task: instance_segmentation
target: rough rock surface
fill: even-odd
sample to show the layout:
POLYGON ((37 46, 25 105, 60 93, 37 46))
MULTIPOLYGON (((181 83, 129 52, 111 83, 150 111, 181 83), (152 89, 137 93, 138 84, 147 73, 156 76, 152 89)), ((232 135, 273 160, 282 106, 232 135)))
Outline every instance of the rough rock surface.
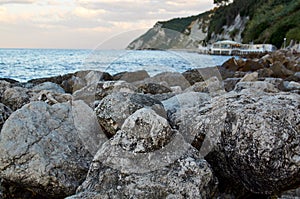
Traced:
POLYGON ((108 95, 119 92, 133 93, 135 92, 137 88, 133 85, 124 81, 107 81, 105 82, 98 82, 94 84, 90 84, 75 92, 73 95, 75 100, 82 100, 86 102, 90 107, 94 108, 95 104, 95 102, 101 100, 108 95))
POLYGON ((14 111, 20 108, 24 105, 30 102, 30 99, 29 90, 25 88, 19 87, 12 87, 14 88, 10 88, 6 89, 4 93, 3 92, 2 103, 4 104, 11 108, 14 111))
POLYGON ((182 74, 175 72, 165 72, 158 74, 153 77, 145 79, 144 81, 147 83, 156 83, 165 85, 167 87, 180 86, 182 90, 183 90, 189 87, 190 85, 190 84, 185 78, 182 74))
POLYGON ((139 70, 141 71, 129 72, 125 72, 117 74, 113 76, 113 80, 120 80, 125 81, 129 83, 135 82, 137 81, 141 81, 145 79, 150 77, 148 73, 144 70, 139 70))
POLYGON ((173 134, 173 131, 169 125, 168 121, 164 118, 158 115, 154 110, 148 109, 143 108, 138 110, 126 119, 121 129, 114 137, 114 141, 121 146, 124 150, 131 151, 138 153, 142 153, 149 152, 159 149, 165 146, 170 140, 173 134))
MULTIPOLYGON (((70 104, 57 104, 50 106, 43 102, 34 102, 26 105, 12 114, 3 126, 0 137, 0 177, 11 184, 12 187, 20 186, 24 189, 31 190, 32 194, 42 197, 50 197, 61 198, 74 193, 76 189, 85 178, 92 157, 80 138, 81 131, 74 123, 72 108, 70 104)), ((76 122, 79 127, 81 122, 76 122)), ((101 134, 101 131, 96 132, 101 134)))
POLYGON ((217 182, 210 167, 205 160, 200 158, 197 151, 187 143, 183 142, 182 137, 177 133, 170 134, 171 129, 165 119, 157 115, 154 111, 147 109, 141 109, 128 118, 120 131, 100 148, 94 159, 85 182, 78 188, 77 195, 68 198, 85 198, 89 197, 94 198, 147 198, 151 199, 164 198, 213 198, 217 188, 217 182), (128 147, 129 146, 134 146, 134 148, 128 147))
MULTIPOLYGON (((262 194, 276 194, 289 188, 300 184, 300 148, 299 144, 300 140, 300 121, 299 117, 300 111, 299 107, 300 103, 300 98, 298 94, 278 93, 266 93, 261 91, 245 90, 240 93, 231 92, 226 97, 226 105, 223 114, 226 118, 218 124, 210 125, 210 131, 214 131, 218 128, 220 133, 215 136, 215 143, 218 143, 215 147, 206 157, 222 182, 225 178, 225 184, 232 182, 238 182, 253 193, 262 194)), ((205 126, 205 121, 209 120, 208 113, 201 116, 203 120, 198 120, 200 126, 205 126)), ((207 128, 202 128, 202 133, 208 133, 207 128)))
POLYGON ((101 100, 101 101, 95 110, 98 117, 99 122, 104 131, 108 137, 112 137, 122 126, 126 118, 132 114, 139 109, 144 108, 142 107, 147 107, 151 108, 160 114, 164 114, 164 110, 163 106, 160 101, 154 99, 148 96, 140 94, 120 93, 114 93, 110 95, 101 100))
POLYGON ((264 81, 256 81, 254 82, 240 82, 236 84, 234 91, 239 92, 245 89, 250 89, 254 91, 256 90, 260 90, 266 92, 271 92, 275 93, 280 91, 272 84, 264 81))
POLYGON ((137 92, 147 94, 158 94, 169 93, 173 91, 169 88, 163 85, 158 84, 154 83, 146 83, 144 84, 139 86, 137 90, 137 92))
POLYGON ((61 94, 65 93, 64 89, 58 85, 54 83, 50 82, 46 82, 39 84, 33 87, 32 90, 35 91, 40 91, 45 90, 54 92, 59 93, 63 93, 61 94))
POLYGON ((4 91, 12 85, 10 83, 6 81, 0 80, 0 101, 2 97, 4 92, 6 92, 4 91))
POLYGON ((0 104, 0 132, 1 130, 3 125, 10 115, 11 115, 12 111, 10 108, 1 103, 0 104))

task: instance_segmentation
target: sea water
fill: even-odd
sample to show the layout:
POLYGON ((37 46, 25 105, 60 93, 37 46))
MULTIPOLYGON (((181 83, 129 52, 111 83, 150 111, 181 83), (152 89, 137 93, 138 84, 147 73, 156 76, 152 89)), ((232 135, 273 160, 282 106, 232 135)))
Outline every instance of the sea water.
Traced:
POLYGON ((9 78, 24 82, 33 79, 67 74, 83 70, 98 70, 109 73, 113 75, 120 72, 129 71, 146 70, 150 76, 163 72, 183 72, 189 69, 211 67, 220 65, 231 57, 219 56, 203 55, 196 53, 177 51, 141 51, 119 50, 86 50, 52 49, 0 49, 0 78, 9 78))

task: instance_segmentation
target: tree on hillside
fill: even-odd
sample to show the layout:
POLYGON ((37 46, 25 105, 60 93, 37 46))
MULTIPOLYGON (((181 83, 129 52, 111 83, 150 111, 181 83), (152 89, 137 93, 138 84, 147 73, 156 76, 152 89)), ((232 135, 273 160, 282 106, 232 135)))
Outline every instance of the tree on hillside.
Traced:
POLYGON ((229 0, 214 0, 214 4, 217 4, 218 6, 223 5, 225 5, 229 3, 231 1, 229 0))

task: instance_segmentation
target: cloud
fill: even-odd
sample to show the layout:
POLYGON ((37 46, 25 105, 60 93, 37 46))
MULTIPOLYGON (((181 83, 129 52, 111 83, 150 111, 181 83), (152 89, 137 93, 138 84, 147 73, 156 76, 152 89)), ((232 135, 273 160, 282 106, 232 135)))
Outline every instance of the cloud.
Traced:
POLYGON ((31 4, 37 2, 37 0, 1 0, 0 3, 0 5, 9 4, 31 4))

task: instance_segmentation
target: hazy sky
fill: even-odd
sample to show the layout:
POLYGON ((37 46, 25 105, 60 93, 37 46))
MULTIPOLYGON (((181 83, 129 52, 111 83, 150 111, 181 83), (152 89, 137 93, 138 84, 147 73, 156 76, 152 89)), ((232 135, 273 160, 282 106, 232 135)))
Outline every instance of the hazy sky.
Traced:
POLYGON ((213 7, 213 0, 129 0, 0 0, 0 48, 86 48, 90 49, 99 46, 99 48, 120 48, 124 47, 132 40, 143 33, 154 25, 156 21, 167 20, 176 17, 184 17, 198 14, 213 7))

